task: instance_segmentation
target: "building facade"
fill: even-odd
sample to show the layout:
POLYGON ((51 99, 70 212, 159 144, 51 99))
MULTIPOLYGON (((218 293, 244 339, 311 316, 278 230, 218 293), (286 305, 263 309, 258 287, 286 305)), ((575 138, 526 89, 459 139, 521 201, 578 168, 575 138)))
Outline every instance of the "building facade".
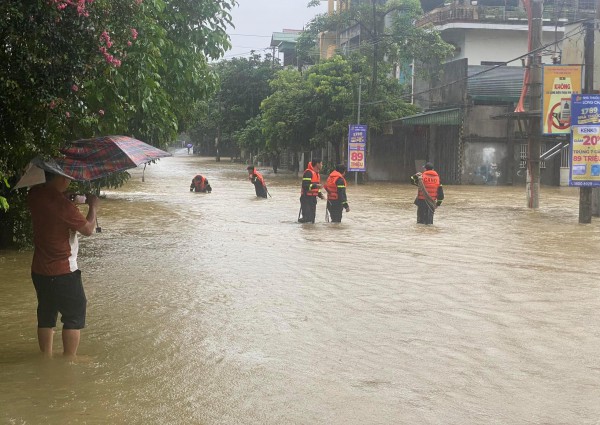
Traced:
MULTIPOLYGON (((445 4, 433 3, 427 13, 416 24, 420 26, 432 26, 439 31, 443 39, 454 46, 454 57, 442 67, 442 73, 432 72, 429 79, 415 78, 412 89, 414 102, 425 112, 391 122, 392 133, 374 140, 370 160, 370 178, 406 180, 425 160, 434 162, 444 181, 451 184, 524 184, 526 177, 527 139, 527 119, 513 113, 518 102, 523 85, 528 49, 528 35, 527 14, 522 4, 491 6, 474 1, 469 4, 459 1, 445 4)), ((584 3, 571 4, 567 1, 560 13, 550 4, 544 9, 543 44, 547 46, 542 55, 542 61, 547 64, 558 62, 563 54, 561 41, 566 32, 565 25, 571 19, 589 16, 594 12, 584 3)), ((551 150, 555 155, 541 162, 542 184, 557 185, 564 181, 564 171, 568 157, 563 150, 553 148, 565 146, 564 139, 553 137, 542 140, 541 154, 551 150)), ((526 110, 533 111, 541 109, 538 105, 527 105, 526 110)))

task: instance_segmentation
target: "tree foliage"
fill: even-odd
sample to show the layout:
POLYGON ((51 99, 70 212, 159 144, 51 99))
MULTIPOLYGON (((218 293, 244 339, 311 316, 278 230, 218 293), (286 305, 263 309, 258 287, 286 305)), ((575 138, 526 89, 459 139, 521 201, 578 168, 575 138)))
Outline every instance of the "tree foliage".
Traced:
POLYGON ((1 51, 0 102, 3 112, 0 129, 1 142, 10 149, 4 150, 0 160, 16 159, 19 167, 37 152, 51 154, 67 141, 77 138, 117 132, 136 136, 153 145, 164 146, 171 141, 180 125, 184 125, 190 102, 206 97, 215 87, 216 81, 208 66, 208 59, 218 59, 229 46, 225 28, 230 21, 229 11, 236 0, 203 0, 191 2, 184 0, 103 0, 76 2, 35 0, 30 2, 11 1, 1 3, 0 13, 5 19, 0 25, 4 43, 1 51))
POLYGON ((439 32, 430 27, 416 27, 414 23, 423 13, 419 0, 393 0, 381 1, 371 0, 353 3, 352 7, 329 15, 325 14, 314 17, 298 41, 298 55, 301 61, 308 63, 316 62, 315 49, 317 40, 344 29, 357 28, 360 33, 360 44, 348 46, 338 53, 347 56, 362 56, 369 59, 367 63, 371 71, 369 82, 372 92, 377 90, 379 67, 392 65, 408 74, 410 64, 414 61, 422 63, 439 63, 451 54, 453 47, 442 40, 439 32))
POLYGON ((313 94, 301 73, 294 69, 286 69, 279 72, 271 84, 274 93, 264 100, 261 106, 263 113, 263 127, 265 135, 266 149, 270 151, 278 151, 289 148, 293 151, 300 151, 310 147, 310 141, 315 131, 315 118, 318 113, 313 107, 313 94))
MULTIPOLYGON (((109 134, 131 135, 156 146, 164 147, 175 138, 178 130, 185 128, 190 117, 189 105, 209 95, 216 87, 216 79, 209 66, 209 59, 219 59, 230 46, 226 31, 231 19, 229 11, 238 0, 32 0, 28 1, 8 0, 0 3, 0 32, 2 43, 0 55, 0 178, 13 185, 22 168, 36 155, 54 156, 65 143, 80 138, 109 134)), ((0 197, 11 198, 7 189, 0 187, 0 197)))
POLYGON ((287 69, 279 72, 272 83, 274 93, 262 102, 262 124, 268 150, 276 150, 289 149, 296 152, 326 147, 328 142, 332 144, 337 155, 341 155, 341 148, 347 136, 348 126, 357 123, 359 106, 362 112, 361 123, 366 124, 375 132, 381 131, 386 121, 414 113, 417 108, 401 100, 403 87, 397 80, 382 73, 377 95, 379 101, 359 105, 359 92, 362 80, 367 81, 368 76, 364 66, 364 60, 359 57, 352 59, 341 56, 335 56, 311 67, 302 73, 294 69, 287 69))
POLYGON ((250 128, 256 124, 261 102, 273 92, 269 84, 278 69, 282 69, 278 62, 269 53, 263 57, 259 54, 253 54, 247 58, 236 58, 219 62, 213 65, 212 69, 219 81, 218 86, 214 94, 208 101, 198 103, 195 109, 196 121, 189 131, 196 143, 210 142, 220 135, 221 150, 235 150, 237 146, 255 151, 259 141, 250 139, 259 135, 254 131, 250 128), (241 131, 247 124, 251 127, 245 131, 241 131))
POLYGON ((372 133, 383 132, 386 122, 417 112, 417 108, 410 104, 410 77, 413 63, 440 63, 451 53, 452 47, 444 42, 438 33, 431 28, 416 28, 413 23, 423 14, 418 0, 365 0, 352 3, 351 7, 332 14, 317 15, 299 38, 297 45, 298 60, 302 64, 315 64, 302 73, 289 71, 285 74, 280 73, 274 85, 275 93, 263 103, 263 123, 268 144, 302 150, 326 146, 326 142, 331 142, 338 152, 347 132, 348 124, 357 123, 359 108, 361 113, 360 124, 367 124, 372 133), (359 42, 352 42, 337 48, 337 56, 325 60, 321 58, 317 42, 324 41, 327 46, 328 37, 335 37, 347 30, 360 33, 359 42))

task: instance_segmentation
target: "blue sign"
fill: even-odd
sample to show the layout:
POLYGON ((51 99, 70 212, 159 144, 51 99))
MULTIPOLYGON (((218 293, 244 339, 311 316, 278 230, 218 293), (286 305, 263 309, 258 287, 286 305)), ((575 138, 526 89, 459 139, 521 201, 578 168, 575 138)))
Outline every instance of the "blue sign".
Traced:
POLYGON ((600 94, 573 94, 571 98, 571 126, 578 125, 588 126, 589 125, 600 125, 600 94))
POLYGON ((366 172, 366 153, 367 131, 367 125, 349 125, 348 144, 348 171, 366 172))
POLYGON ((571 101, 571 119, 570 166, 569 185, 580 187, 600 187, 600 95, 596 94, 573 94, 571 101))

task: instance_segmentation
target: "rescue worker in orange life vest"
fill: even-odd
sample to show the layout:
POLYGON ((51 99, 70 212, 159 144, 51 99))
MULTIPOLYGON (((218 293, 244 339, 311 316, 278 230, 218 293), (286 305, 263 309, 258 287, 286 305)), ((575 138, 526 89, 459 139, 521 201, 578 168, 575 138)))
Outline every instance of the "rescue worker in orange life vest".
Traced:
POLYGON ((346 170, 346 165, 340 164, 335 167, 335 169, 329 176, 324 187, 327 192, 327 206, 332 222, 341 222, 344 208, 347 212, 351 211, 348 205, 346 191, 347 183, 344 177, 346 170))
POLYGON ((248 166, 247 169, 249 176, 250 182, 254 184, 256 196, 263 198, 267 198, 267 193, 268 193, 265 181, 261 173, 257 171, 254 166, 248 166))
POLYGON ((419 187, 417 197, 414 202, 417 207, 417 223, 422 224, 433 224, 433 218, 435 209, 441 205, 444 198, 444 193, 438 173, 433 168, 433 163, 427 162, 424 166, 425 171, 421 173, 417 173, 411 177, 412 184, 419 187))
POLYGON ((211 193, 212 189, 207 179, 203 176, 199 174, 192 179, 192 181, 190 187, 190 192, 194 192, 211 193))
POLYGON ((324 199, 324 197, 320 190, 322 186, 320 182, 320 177, 319 173, 322 168, 322 161, 319 159, 314 159, 309 162, 303 175, 300 200, 301 206, 301 217, 298 218, 298 222, 305 223, 314 223, 316 213, 317 197, 324 199))

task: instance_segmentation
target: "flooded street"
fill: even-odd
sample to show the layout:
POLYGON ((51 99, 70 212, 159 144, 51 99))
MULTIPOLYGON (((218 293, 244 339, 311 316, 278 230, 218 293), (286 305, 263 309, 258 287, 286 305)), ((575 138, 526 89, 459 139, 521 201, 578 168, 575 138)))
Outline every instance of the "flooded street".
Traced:
MULTIPOLYGON (((132 179, 123 188, 107 191, 98 215, 102 232, 81 240, 79 262, 88 299, 87 329, 83 330, 78 362, 40 358, 36 341, 35 294, 30 277, 31 252, 0 252, 0 424, 270 424, 446 424, 599 424, 600 417, 600 294, 598 255, 600 244, 600 217, 588 225, 578 225, 578 188, 542 188, 538 212, 526 209, 524 187, 445 186, 446 199, 432 226, 416 225, 415 188, 409 184, 371 183, 347 188, 351 212, 345 213, 342 224, 325 223, 325 202, 317 204, 317 224, 297 224, 300 178, 261 167, 273 198, 257 199, 243 164, 188 156, 182 151, 146 168, 144 183, 141 169, 132 170, 132 179), (198 172, 209 178, 213 194, 189 193, 190 181, 198 172)), ((59 332, 55 338, 55 354, 62 350, 59 332)))

